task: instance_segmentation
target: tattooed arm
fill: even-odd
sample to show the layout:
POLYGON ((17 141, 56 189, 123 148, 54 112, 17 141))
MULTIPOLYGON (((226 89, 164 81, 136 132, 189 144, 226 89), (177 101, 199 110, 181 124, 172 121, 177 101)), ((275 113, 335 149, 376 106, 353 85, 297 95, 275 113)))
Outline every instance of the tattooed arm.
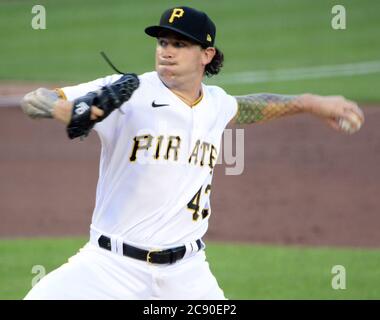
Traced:
POLYGON ((262 122, 283 116, 303 112, 304 106, 299 96, 295 96, 261 93, 263 94, 255 94, 243 96, 236 96, 238 103, 238 111, 235 117, 236 124, 244 124, 258 122, 262 122))
POLYGON ((361 123, 364 123, 364 116, 362 111, 354 102, 347 100, 343 97, 339 96, 320 96, 311 94, 293 95, 284 95, 265 93, 261 93, 235 97, 238 103, 238 110, 233 122, 240 124, 259 123, 289 115, 301 113, 309 113, 317 116, 321 118, 329 124, 333 128, 340 131, 342 130, 338 124, 338 119, 342 118, 347 120, 355 126, 358 123, 354 121, 359 117, 361 123))

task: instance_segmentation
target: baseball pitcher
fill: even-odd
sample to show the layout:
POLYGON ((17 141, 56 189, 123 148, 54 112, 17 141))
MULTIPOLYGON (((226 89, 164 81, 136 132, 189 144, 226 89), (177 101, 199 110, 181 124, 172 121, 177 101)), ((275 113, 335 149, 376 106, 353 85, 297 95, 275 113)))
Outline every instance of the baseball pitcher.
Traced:
POLYGON ((217 74, 223 65, 223 53, 215 46, 216 26, 205 13, 188 7, 169 8, 162 14, 159 24, 145 29, 146 34, 157 39, 155 62, 155 70, 138 76, 132 73, 112 75, 86 83, 54 90, 41 88, 26 95, 21 102, 23 111, 32 118, 53 118, 66 124, 68 138, 86 137, 93 129, 99 136, 102 144, 95 207, 93 213, 89 242, 65 264, 46 276, 27 294, 26 299, 226 299, 210 269, 205 254, 205 245, 202 239, 207 230, 211 213, 210 198, 213 172, 217 159, 223 131, 229 122, 240 124, 254 124, 289 115, 308 112, 325 121, 334 129, 348 133, 357 132, 364 121, 363 113, 355 103, 338 96, 325 97, 309 94, 293 96, 270 94, 229 95, 222 88, 203 84, 203 77, 217 74))

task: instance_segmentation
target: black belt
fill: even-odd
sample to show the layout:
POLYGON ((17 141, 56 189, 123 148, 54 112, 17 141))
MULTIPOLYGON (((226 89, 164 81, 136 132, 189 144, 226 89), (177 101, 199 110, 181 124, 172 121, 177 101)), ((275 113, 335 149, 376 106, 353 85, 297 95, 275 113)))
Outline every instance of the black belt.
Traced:
MULTIPOLYGON (((172 264, 179 260, 183 258, 186 252, 186 246, 182 246, 169 249, 161 250, 153 250, 149 251, 134 247, 130 245, 123 243, 123 255, 126 256, 151 263, 158 264, 172 264)), ((111 238, 101 235, 98 241, 99 246, 104 249, 111 251, 111 238)), ((202 247, 202 243, 199 238, 196 242, 199 251, 202 247)))

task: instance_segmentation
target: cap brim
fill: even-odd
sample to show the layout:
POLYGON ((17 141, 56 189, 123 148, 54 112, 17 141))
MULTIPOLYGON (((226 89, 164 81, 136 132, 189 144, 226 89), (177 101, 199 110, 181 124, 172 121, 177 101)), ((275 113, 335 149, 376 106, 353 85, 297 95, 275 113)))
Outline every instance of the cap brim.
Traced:
POLYGON ((150 36, 155 38, 159 37, 160 32, 163 31, 171 31, 177 33, 186 37, 194 41, 199 44, 203 45, 203 43, 199 41, 199 40, 187 33, 173 27, 161 26, 150 26, 145 29, 145 33, 150 36))

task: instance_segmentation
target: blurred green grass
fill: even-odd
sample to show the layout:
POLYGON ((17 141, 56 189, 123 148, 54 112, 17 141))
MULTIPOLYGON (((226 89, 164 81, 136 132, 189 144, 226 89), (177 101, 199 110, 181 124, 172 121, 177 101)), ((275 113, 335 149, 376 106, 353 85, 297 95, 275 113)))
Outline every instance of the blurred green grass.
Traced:
MULTIPOLYGON (((206 253, 212 271, 229 299, 380 299, 380 271, 378 267, 378 262, 380 258, 380 250, 322 248, 304 248, 239 244, 207 243, 206 253), (343 265, 346 270, 346 290, 334 290, 331 286, 333 275, 330 271, 334 265, 343 265)), ((0 240, 0 299, 22 299, 31 287, 31 280, 37 275, 31 273, 34 265, 43 265, 48 273, 65 262, 87 241, 83 238, 53 238, 49 239, 32 239, 0 240)))
POLYGON ((48 273, 66 262, 69 257, 75 254, 80 247, 85 243, 85 240, 80 238, 70 238, 60 239, 56 238, 48 239, 34 239, 0 240, 0 299, 22 299, 30 289, 32 280, 37 275, 32 273, 33 266, 42 265, 48 273))
MULTIPOLYGON (((0 3, 0 36, 2 40, 0 80, 29 80, 58 81, 77 83, 103 76, 113 72, 99 56, 99 51, 105 50, 119 68, 140 73, 151 70, 154 66, 154 40, 146 36, 143 30, 146 26, 158 23, 159 17, 164 9, 178 5, 177 1, 164 1, 146 0, 142 1, 114 0, 106 2, 98 0, 73 1, 43 0, 38 3, 45 6, 47 13, 47 30, 33 30, 31 26, 33 1, 4 1, 0 3)), ((331 25, 331 9, 337 2, 328 0, 315 1, 309 0, 262 0, 258 1, 244 0, 213 0, 209 1, 193 0, 189 5, 206 11, 217 24, 217 44, 225 54, 226 60, 223 72, 227 74, 240 71, 267 70, 371 61, 380 59, 380 20, 378 16, 380 9, 380 2, 371 0, 343 0, 338 3, 345 6, 347 17, 347 30, 332 30, 331 25)), ((245 85, 225 85, 225 89, 232 94, 252 92, 288 92, 292 93, 309 92, 324 94, 339 94, 364 101, 379 101, 379 91, 375 89, 380 79, 380 73, 368 75, 265 83, 245 85)))
POLYGON ((213 272, 228 298, 233 299, 361 299, 380 299, 380 271, 378 267, 378 263, 380 256, 380 251, 374 250, 331 248, 313 248, 291 247, 226 244, 214 244, 208 246, 207 255, 213 272), (334 290, 331 285, 333 277, 337 274, 332 274, 332 268, 336 265, 341 265, 345 267, 346 273, 346 290, 334 290))

